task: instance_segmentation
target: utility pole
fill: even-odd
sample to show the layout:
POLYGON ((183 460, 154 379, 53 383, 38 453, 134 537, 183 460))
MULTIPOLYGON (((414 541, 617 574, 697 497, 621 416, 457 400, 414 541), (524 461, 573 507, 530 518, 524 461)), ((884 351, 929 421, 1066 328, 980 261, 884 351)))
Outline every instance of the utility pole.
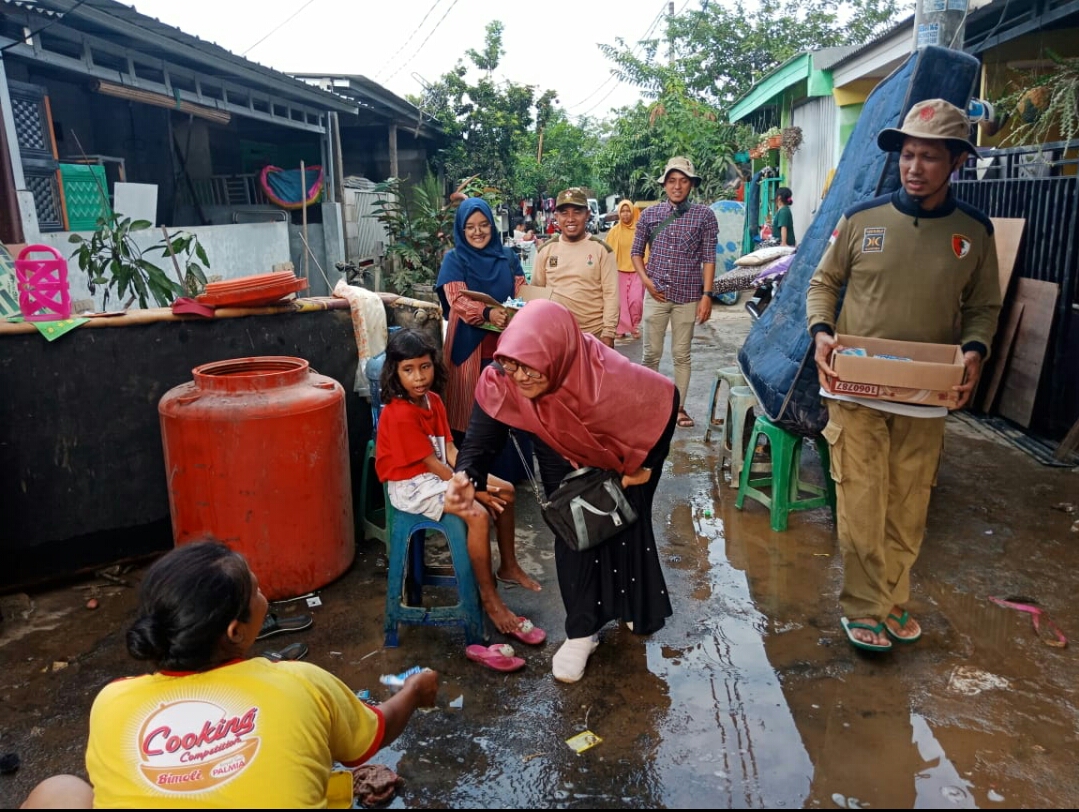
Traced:
POLYGON ((671 29, 671 21, 673 20, 674 12, 674 2, 671 0, 668 4, 668 13, 667 11, 668 23, 667 28, 669 48, 668 53, 669 65, 673 65, 674 61, 674 40, 673 33, 671 29))
POLYGON ((933 45, 962 50, 967 9, 969 0, 917 0, 915 13, 913 50, 933 45))

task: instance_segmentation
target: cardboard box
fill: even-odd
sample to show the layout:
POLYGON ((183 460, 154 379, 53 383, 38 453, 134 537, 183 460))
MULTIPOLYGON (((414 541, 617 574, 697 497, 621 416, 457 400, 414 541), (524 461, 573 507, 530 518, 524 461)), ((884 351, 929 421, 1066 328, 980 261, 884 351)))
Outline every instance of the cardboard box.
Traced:
MULTIPOLYGON (((462 295, 485 304, 490 307, 505 307, 510 314, 510 320, 520 308, 506 305, 483 292, 464 290, 462 295)), ((519 289, 518 298, 526 303, 539 298, 550 298, 550 289, 528 285, 524 285, 519 289)), ((501 329, 487 322, 481 328, 501 333, 501 329)))
POLYGON ((866 357, 833 353, 831 363, 838 376, 832 385, 835 392, 859 397, 915 404, 954 406, 958 401, 958 393, 950 388, 962 383, 965 371, 962 351, 959 346, 862 337, 839 334, 836 338, 842 348, 862 348, 868 353, 866 357), (877 357, 887 355, 912 359, 908 361, 877 357))

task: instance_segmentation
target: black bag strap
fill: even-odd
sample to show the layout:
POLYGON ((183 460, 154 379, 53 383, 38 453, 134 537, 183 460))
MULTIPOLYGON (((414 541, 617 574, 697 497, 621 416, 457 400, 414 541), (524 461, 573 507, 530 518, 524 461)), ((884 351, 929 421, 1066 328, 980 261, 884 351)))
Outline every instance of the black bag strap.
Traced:
POLYGON ((646 241, 647 246, 651 248, 653 242, 672 222, 680 217, 686 210, 680 210, 678 206, 672 204, 672 211, 664 220, 660 221, 650 233, 646 241))
POLYGON ((534 490, 536 497, 541 509, 546 509, 550 503, 547 499, 534 475, 533 465, 531 460, 526 459, 524 454, 513 430, 509 430, 510 437, 524 466, 528 478, 534 490))

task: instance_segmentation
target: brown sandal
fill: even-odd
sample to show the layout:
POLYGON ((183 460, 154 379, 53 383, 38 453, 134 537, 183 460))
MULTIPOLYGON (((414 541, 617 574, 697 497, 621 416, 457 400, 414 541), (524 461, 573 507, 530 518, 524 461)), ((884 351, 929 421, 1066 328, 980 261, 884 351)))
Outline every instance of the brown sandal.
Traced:
POLYGON ((695 427, 695 421, 684 410, 680 410, 676 422, 679 427, 695 427))

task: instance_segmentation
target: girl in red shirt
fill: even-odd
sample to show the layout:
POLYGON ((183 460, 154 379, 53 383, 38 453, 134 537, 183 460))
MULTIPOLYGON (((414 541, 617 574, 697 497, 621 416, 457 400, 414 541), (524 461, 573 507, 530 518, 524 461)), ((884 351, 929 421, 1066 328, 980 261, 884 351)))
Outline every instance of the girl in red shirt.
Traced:
POLYGON ((446 511, 463 519, 467 528, 467 545, 483 607, 498 630, 531 645, 543 642, 546 634, 527 619, 514 614, 500 599, 492 572, 489 532, 492 517, 495 522, 500 561, 497 578, 538 592, 542 587, 522 569, 515 555, 515 490, 511 483, 490 475, 485 499, 476 498, 481 504, 460 510, 446 510, 443 500, 457 457, 444 404, 434 390, 443 387, 447 375, 440 355, 421 331, 405 329, 394 332, 389 339, 379 387, 384 406, 379 417, 376 444, 376 471, 380 480, 386 483, 389 500, 395 509, 439 520, 446 511))

